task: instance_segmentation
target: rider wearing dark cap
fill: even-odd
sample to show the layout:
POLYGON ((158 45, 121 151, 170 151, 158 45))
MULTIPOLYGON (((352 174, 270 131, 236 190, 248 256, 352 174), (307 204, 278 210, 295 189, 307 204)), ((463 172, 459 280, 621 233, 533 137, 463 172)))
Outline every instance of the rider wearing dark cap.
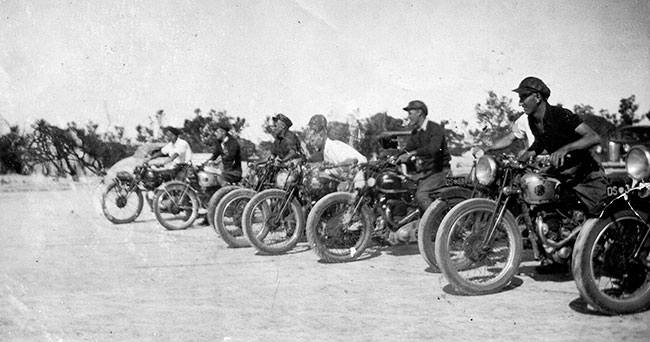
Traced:
MULTIPOLYGON (((535 138, 534 142, 519 159, 525 160, 540 154, 545 151, 550 154, 551 163, 556 167, 559 172, 567 177, 570 186, 589 212, 596 214, 600 203, 606 196, 607 181, 600 165, 592 156, 589 149, 601 142, 600 138, 596 132, 586 124, 580 117, 569 110, 558 106, 553 106, 548 103, 551 91, 541 79, 534 77, 525 77, 514 91, 519 94, 519 103, 523 108, 528 117, 530 128, 535 138)), ((541 271, 552 271, 552 261, 543 259, 541 271)))
POLYGON ((279 113, 272 118, 273 124, 273 134, 275 138, 271 148, 272 155, 275 156, 278 161, 283 162, 289 161, 289 160, 301 157, 303 153, 301 148, 300 141, 295 133, 288 130, 293 124, 291 120, 286 115, 279 113))
POLYGON ((430 197, 434 191, 445 184, 446 176, 451 172, 450 163, 451 157, 447 145, 444 127, 432 121, 427 118, 428 112, 427 106, 423 102, 415 99, 402 109, 408 112, 407 126, 412 129, 411 136, 399 160, 404 161, 413 156, 416 156, 422 160, 422 165, 415 196, 422 214, 434 200, 430 197))
POLYGON ((217 123, 217 128, 215 133, 218 143, 215 147, 212 155, 209 160, 216 160, 220 157, 221 162, 223 166, 223 180, 220 179, 220 183, 235 183, 240 181, 242 176, 241 157, 241 150, 239 142, 229 132, 232 127, 228 122, 221 122, 217 123))

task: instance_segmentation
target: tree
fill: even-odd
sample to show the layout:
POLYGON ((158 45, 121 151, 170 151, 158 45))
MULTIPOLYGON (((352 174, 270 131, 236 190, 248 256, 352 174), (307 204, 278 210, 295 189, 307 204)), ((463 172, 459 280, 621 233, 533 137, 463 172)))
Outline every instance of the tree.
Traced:
MULTIPOLYGON (((635 116, 639 106, 635 102, 636 98, 633 93, 630 97, 621 99, 619 105, 619 109, 617 113, 611 114, 606 112, 604 116, 607 120, 611 121, 617 128, 632 125, 639 122, 643 118, 635 116)), ((650 120, 650 112, 646 115, 650 120)))
POLYGON ((511 122, 514 122, 522 113, 516 111, 511 107, 512 103, 512 99, 507 98, 503 96, 499 98, 494 91, 489 91, 487 100, 484 105, 478 104, 475 107, 477 120, 480 128, 470 131, 469 135, 473 138, 473 142, 476 146, 485 147, 490 143, 504 136, 510 132, 511 122))
POLYGON ((380 134, 389 131, 404 131, 403 120, 394 118, 390 116, 385 112, 380 112, 366 119, 360 121, 361 138, 359 142, 359 146, 356 147, 359 152, 366 157, 381 153, 383 149, 379 142, 379 138, 380 134))
POLYGON ((15 173, 23 173, 23 157, 27 148, 28 142, 25 136, 20 133, 18 126, 10 126, 10 132, 0 137, 0 173, 6 173, 7 171, 15 173))

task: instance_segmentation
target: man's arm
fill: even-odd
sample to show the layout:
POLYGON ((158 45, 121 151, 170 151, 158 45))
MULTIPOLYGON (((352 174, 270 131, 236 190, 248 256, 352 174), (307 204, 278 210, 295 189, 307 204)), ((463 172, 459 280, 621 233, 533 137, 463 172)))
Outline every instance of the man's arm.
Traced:
POLYGON ((581 123, 575 128, 575 132, 579 133, 582 137, 579 139, 560 148, 551 154, 550 158, 553 165, 558 167, 563 165, 565 156, 571 151, 580 150, 586 150, 597 144, 601 142, 600 136, 590 127, 586 123, 581 123))
POLYGON ((511 132, 505 136, 495 141, 492 146, 487 149, 488 150, 497 150, 505 148, 509 146, 517 139, 514 133, 511 132))

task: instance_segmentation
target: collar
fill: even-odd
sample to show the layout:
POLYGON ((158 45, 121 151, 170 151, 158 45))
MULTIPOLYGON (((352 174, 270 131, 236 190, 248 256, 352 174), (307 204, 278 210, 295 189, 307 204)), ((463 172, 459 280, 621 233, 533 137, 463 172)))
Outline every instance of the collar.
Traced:
POLYGON ((426 115, 422 123, 418 128, 414 129, 415 132, 420 131, 418 130, 426 131, 426 129, 430 121, 426 115))

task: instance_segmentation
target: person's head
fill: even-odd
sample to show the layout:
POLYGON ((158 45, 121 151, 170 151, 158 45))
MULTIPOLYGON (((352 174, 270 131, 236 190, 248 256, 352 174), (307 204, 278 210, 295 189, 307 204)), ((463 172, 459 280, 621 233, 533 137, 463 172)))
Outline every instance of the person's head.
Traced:
POLYGON ((292 122, 288 117, 283 114, 280 113, 275 116, 272 119, 274 126, 273 132, 275 136, 287 130, 291 127, 293 123, 292 122))
POLYGON ((409 102, 407 106, 402 109, 408 112, 406 127, 413 129, 419 127, 423 123, 426 118, 428 114, 428 110, 426 105, 422 101, 414 100, 409 102))
POLYGON ((327 120, 324 116, 320 114, 316 114, 311 117, 307 127, 314 132, 319 132, 323 131, 327 129, 327 124, 328 124, 327 120))
POLYGON ((215 133, 216 137, 219 141, 223 141, 229 132, 231 128, 230 124, 227 122, 220 122, 218 123, 217 124, 217 128, 215 133))
POLYGON ((318 114, 311 117, 306 131, 307 135, 307 145, 308 149, 312 152, 322 151, 324 147, 327 136, 327 119, 322 115, 318 114))
POLYGON ((517 88, 512 90, 519 94, 519 103, 527 114, 535 113, 541 103, 546 103, 551 94, 550 90, 542 80, 536 77, 529 76, 523 79, 517 88))
POLYGON ((169 141, 173 143, 177 140, 180 135, 181 131, 178 129, 174 127, 170 126, 167 126, 163 128, 163 133, 169 141))

